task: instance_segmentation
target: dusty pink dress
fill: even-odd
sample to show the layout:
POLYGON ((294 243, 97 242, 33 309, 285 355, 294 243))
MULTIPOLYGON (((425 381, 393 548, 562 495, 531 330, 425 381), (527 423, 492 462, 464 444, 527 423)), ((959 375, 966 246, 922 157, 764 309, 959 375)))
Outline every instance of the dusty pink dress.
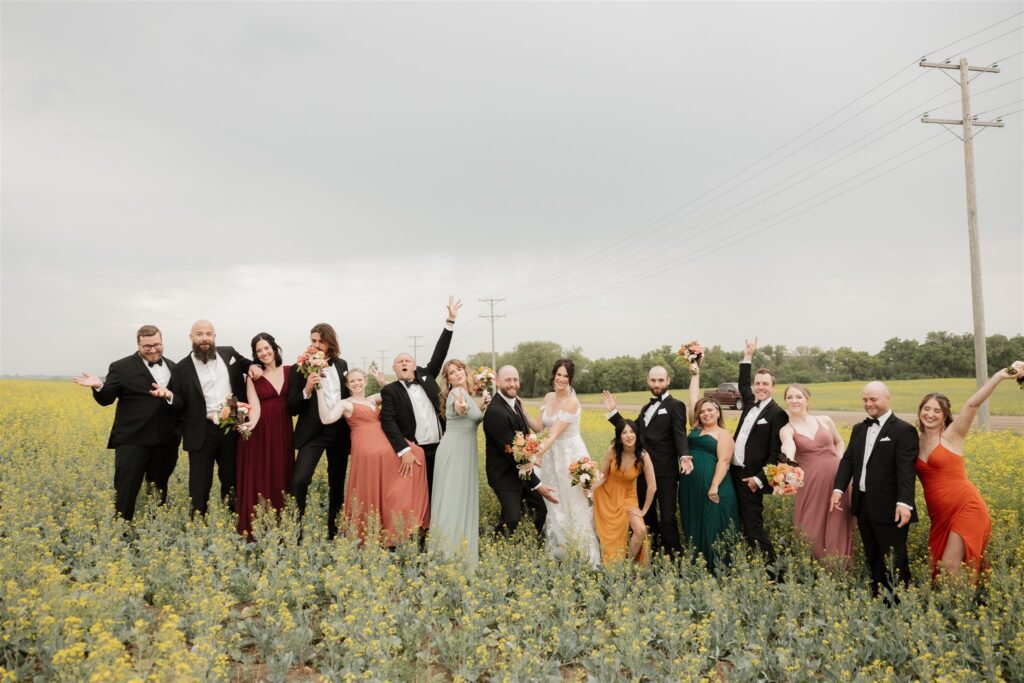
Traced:
POLYGON ((843 509, 829 512, 829 504, 840 459, 835 452, 830 429, 819 420, 817 430, 812 438, 801 435, 794 428, 795 456, 797 464, 804 472, 804 485, 795 495, 793 518, 794 526, 806 536, 812 545, 814 557, 819 560, 829 556, 838 556, 848 560, 852 552, 852 534, 854 525, 849 490, 845 494, 841 505, 843 509))

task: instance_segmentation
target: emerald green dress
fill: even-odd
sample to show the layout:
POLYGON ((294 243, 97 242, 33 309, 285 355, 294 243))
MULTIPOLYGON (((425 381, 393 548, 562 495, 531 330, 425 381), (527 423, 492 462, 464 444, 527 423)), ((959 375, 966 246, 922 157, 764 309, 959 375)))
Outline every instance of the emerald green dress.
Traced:
POLYGON ((739 529, 739 518, 736 493, 728 471, 719 486, 719 502, 715 503, 708 499, 708 491, 712 482, 717 462, 717 440, 709 434, 701 435, 699 427, 688 434, 688 443, 693 462, 693 471, 688 475, 681 475, 678 488, 679 504, 684 534, 694 553, 698 552, 703 555, 710 571, 714 572, 716 567, 728 566, 730 560, 727 554, 715 553, 714 543, 722 533, 731 527, 739 529))

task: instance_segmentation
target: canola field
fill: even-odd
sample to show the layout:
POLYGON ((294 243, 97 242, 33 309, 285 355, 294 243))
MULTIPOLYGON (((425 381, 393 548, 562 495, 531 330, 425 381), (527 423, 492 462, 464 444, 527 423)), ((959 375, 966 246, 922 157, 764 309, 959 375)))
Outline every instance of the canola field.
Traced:
MULTIPOLYGON (((851 571, 817 566, 791 528, 791 500, 775 497, 766 502, 769 529, 786 564, 786 584, 766 584, 763 566, 739 553, 729 574, 712 576, 700 565, 659 563, 643 569, 624 564, 595 571, 578 559, 553 561, 523 527, 510 542, 492 538, 498 506, 481 473, 481 562, 475 573, 406 545, 390 552, 342 538, 330 544, 325 537, 326 475, 317 472, 301 545, 294 517, 258 519, 257 543, 247 544, 236 534, 230 512, 213 504, 206 523, 189 522, 186 494, 187 459, 183 454, 172 479, 169 506, 159 507, 143 495, 132 527, 113 517, 112 488, 113 454, 104 448, 114 410, 99 408, 83 390, 68 383, 0 380, 0 681, 293 681, 314 680, 472 681, 695 680, 724 681, 1024 680, 1024 488, 1021 484, 1024 437, 1006 433, 974 434, 967 443, 967 470, 990 506, 994 529, 988 556, 990 567, 981 584, 930 584, 927 566, 927 515, 911 529, 910 544, 915 583, 891 610, 871 598, 858 549, 851 571)), ((600 411, 589 411, 582 426, 592 455, 601 457, 613 432, 600 411)))

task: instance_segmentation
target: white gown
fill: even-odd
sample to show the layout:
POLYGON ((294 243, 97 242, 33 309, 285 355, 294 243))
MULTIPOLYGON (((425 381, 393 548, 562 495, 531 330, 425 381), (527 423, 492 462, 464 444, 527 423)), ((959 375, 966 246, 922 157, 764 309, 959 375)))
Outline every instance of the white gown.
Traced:
POLYGON ((553 488, 560 502, 554 505, 545 499, 547 514, 545 525, 545 535, 547 548, 555 558, 562 558, 568 549, 574 548, 589 558, 591 564, 596 567, 600 564, 601 558, 599 542, 595 532, 593 510, 580 487, 571 486, 568 467, 571 463, 588 453, 579 431, 579 423, 582 411, 582 406, 574 415, 560 410, 556 416, 548 417, 542 408, 541 420, 549 430, 557 420, 568 424, 543 457, 539 475, 544 484, 553 488))

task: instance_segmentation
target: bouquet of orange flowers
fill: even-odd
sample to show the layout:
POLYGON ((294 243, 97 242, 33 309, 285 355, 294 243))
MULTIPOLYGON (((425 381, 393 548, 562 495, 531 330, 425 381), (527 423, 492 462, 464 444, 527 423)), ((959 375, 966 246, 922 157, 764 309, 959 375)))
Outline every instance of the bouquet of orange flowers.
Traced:
POLYGON ((585 455, 569 464, 570 481, 572 486, 580 486, 590 505, 594 506, 593 497, 593 489, 597 481, 600 471, 600 465, 585 455))
POLYGON ((493 397, 494 391, 496 378, 496 374, 492 368, 485 366, 481 366, 475 371, 474 376, 475 382, 481 389, 486 391, 493 397))
POLYGON ((804 485, 804 474, 801 468, 791 464, 785 463, 779 463, 777 464, 771 464, 766 467, 766 471, 769 478, 769 483, 772 487, 774 495, 793 495, 800 488, 804 485))
POLYGON ((325 354, 314 345, 310 345, 303 353, 298 356, 295 367, 295 370, 307 378, 312 374, 317 374, 323 377, 324 371, 329 364, 325 354))
POLYGON ((698 341, 691 341, 682 345, 677 352, 679 356, 683 357, 689 365, 699 365, 705 352, 705 348, 698 341))
POLYGON ((525 433, 517 431, 512 444, 505 447, 506 452, 512 454, 518 469, 519 477, 524 480, 530 480, 533 469, 537 464, 537 456, 541 444, 547 435, 547 430, 539 434, 525 433))
MULTIPOLYGON (((236 427, 245 423, 248 419, 251 409, 248 403, 237 401, 233 394, 227 397, 219 415, 219 427, 223 428, 226 434, 236 427)), ((252 433, 250 430, 244 428, 239 431, 243 439, 248 439, 252 433)))

